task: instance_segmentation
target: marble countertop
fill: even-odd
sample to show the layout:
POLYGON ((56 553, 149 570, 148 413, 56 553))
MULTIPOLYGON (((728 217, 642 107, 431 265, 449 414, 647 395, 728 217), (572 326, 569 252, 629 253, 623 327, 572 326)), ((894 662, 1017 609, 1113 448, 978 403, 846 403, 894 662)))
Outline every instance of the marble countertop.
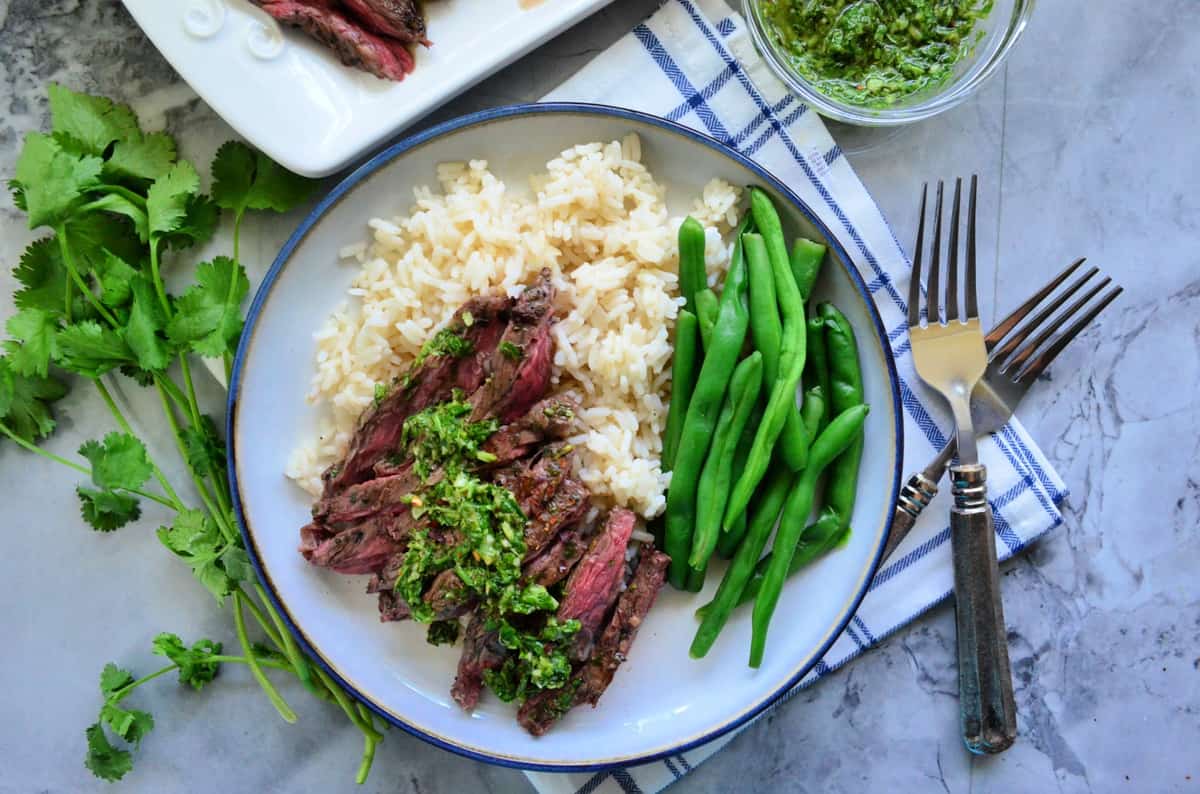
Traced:
MULTIPOLYGON (((1200 791, 1200 454, 1200 159, 1196 130, 1200 128, 1200 18, 1188 0, 1148 3, 1062 0, 1042 4, 1004 71, 970 102, 933 120, 896 132, 865 132, 835 125, 833 132, 896 230, 915 227, 915 186, 927 179, 976 172, 981 177, 985 281, 981 304, 1006 308, 1075 256, 1086 255, 1127 289, 1118 303, 1063 356, 1018 412, 1068 482, 1067 523, 1006 568, 1003 583, 1020 715, 1020 742, 1000 758, 977 758, 965 753, 957 736, 953 617, 949 605, 939 608, 757 725, 675 787, 680 793, 742 791, 1180 791, 1200 791)), ((107 791, 83 769, 84 727, 95 719, 97 673, 106 660, 147 669, 149 641, 160 630, 228 638, 228 620, 177 566, 144 562, 161 559, 151 517, 113 536, 95 536, 78 522, 73 475, 2 444, 0 463, 7 547, 0 557, 0 626, 9 643, 0 665, 5 717, 0 723, 1 791, 107 791)), ((46 122, 45 84, 54 81, 129 101, 145 121, 175 132, 187 157, 203 163, 232 132, 176 76, 115 0, 0 0, 0 176, 12 174, 22 135, 46 122)), ((285 727, 243 671, 230 671, 212 691, 199 695, 176 686, 148 687, 138 702, 158 719, 122 789, 142 791, 348 791, 359 750, 359 734, 296 690, 299 724, 285 727)), ((659 0, 621 0, 449 104, 431 120, 542 95, 654 9, 659 0)), ((531 791, 521 773, 469 762, 393 730, 380 748, 367 792, 531 791)), ((83 391, 67 400, 51 449, 69 455, 83 437, 107 430, 103 406, 83 391)), ((12 312, 10 268, 32 236, 6 193, 0 200, 0 317, 12 312)), ((243 253, 268 261, 299 218, 295 215, 255 224, 243 253)))

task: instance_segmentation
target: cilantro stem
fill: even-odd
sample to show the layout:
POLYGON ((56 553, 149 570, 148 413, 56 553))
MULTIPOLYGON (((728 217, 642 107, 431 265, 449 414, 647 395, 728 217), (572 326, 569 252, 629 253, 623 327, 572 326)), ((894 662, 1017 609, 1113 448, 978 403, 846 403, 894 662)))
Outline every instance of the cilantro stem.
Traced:
POLYGON ((277 649, 282 650, 284 646, 284 642, 280 637, 272 628, 268 619, 257 604, 239 587, 237 591, 241 592, 244 605, 249 610, 264 633, 270 641, 277 649))
MULTIPOLYGON (((234 217, 232 246, 233 252, 233 260, 235 264, 240 264, 240 230, 244 213, 244 209, 236 212, 234 217)), ((224 368, 227 385, 232 378, 233 356, 227 349, 223 355, 224 368)), ((225 301, 226 305, 232 304, 235 295, 238 283, 236 276, 230 282, 225 301)))
POLYGON ((179 406, 182 410, 187 410, 186 397, 177 385, 167 376, 160 374, 155 374, 155 383, 161 390, 165 390, 178 407, 179 406))
POLYGON ((377 745, 384 738, 374 727, 371 713, 362 704, 358 704, 358 709, 366 725, 360 725, 364 738, 364 749, 359 768, 356 774, 356 783, 361 785, 367 780, 372 766, 377 745))
POLYGON ((248 665, 252 674, 282 718, 289 723, 295 723, 298 719, 296 715, 263 672, 260 663, 254 653, 247 634, 242 606, 247 597, 239 590, 233 591, 235 628, 248 665))
POLYGON ((179 668, 177 664, 171 664, 156 671, 133 681, 114 691, 113 696, 113 702, 118 702, 123 699, 135 689, 140 686, 179 668))
POLYGON ((73 281, 81 293, 92 306, 112 327, 116 328, 118 324, 112 314, 96 297, 83 278, 75 264, 74 259, 67 242, 65 226, 55 227, 56 236, 64 262, 70 278, 67 285, 68 289, 67 319, 70 320, 70 302, 69 287, 73 281))
MULTIPOLYGON (((121 429, 132 436, 136 436, 131 427, 116 404, 107 388, 100 379, 96 378, 93 382, 121 429)), ((147 452, 147 458, 150 462, 153 474, 163 490, 172 501, 175 509, 182 511, 186 507, 161 470, 147 452)))
POLYGON ((159 271, 158 246, 158 239, 152 235, 149 248, 150 250, 150 256, 152 281, 166 317, 170 319, 172 315, 171 308, 165 290, 164 284, 159 271))
POLYGON ((118 194, 141 208, 145 208, 147 203, 146 197, 120 185, 107 183, 103 186, 105 191, 118 194))
POLYGON ((306 658, 296 645, 294 639, 259 582, 255 582, 254 586, 257 597, 261 600, 283 643, 283 651, 292 664, 299 679, 311 691, 315 691, 316 688, 308 662, 306 658))
MULTIPOLYGON (((24 449, 52 461, 67 467, 90 478, 93 474, 91 469, 50 452, 18 435, 2 422, 0 422, 0 433, 2 433, 24 449)), ((156 502, 172 510, 178 510, 178 505, 161 496, 134 488, 119 488, 119 489, 156 502)))

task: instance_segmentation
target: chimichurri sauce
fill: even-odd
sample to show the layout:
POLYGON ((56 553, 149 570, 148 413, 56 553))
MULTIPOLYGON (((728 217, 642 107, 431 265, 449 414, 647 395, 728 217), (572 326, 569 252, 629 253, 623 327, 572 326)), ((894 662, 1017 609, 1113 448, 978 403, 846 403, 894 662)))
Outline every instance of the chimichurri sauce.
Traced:
POLYGON ((795 69, 821 93, 833 99, 856 105, 883 106, 947 82, 958 62, 969 54, 982 35, 974 26, 992 10, 992 0, 758 0, 769 35, 795 69))

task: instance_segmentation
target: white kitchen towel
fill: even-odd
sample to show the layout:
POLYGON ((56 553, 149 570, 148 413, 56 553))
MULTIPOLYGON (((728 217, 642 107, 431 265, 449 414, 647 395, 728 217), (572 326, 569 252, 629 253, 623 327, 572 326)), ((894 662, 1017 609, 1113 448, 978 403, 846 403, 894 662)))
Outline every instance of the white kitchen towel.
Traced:
MULTIPOLYGON (((743 19, 720 0, 667 0, 662 8, 548 96, 544 100, 604 102, 656 114, 703 132, 753 158, 800 195, 844 243, 876 301, 897 362, 904 413, 905 472, 921 469, 943 445, 950 425, 944 406, 921 385, 913 368, 907 332, 905 298, 910 267, 900 244, 817 114, 788 92, 763 63, 752 45, 743 19)), ((949 596, 953 586, 948 521, 948 489, 944 489, 893 557, 879 570, 856 616, 828 653, 787 697, 826 676, 949 596)), ((980 455, 988 470, 999 557, 1006 560, 1062 521, 1057 505, 1066 495, 1065 484, 1016 420, 980 444, 980 455)), ((596 773, 528 773, 529 779, 542 794, 654 793, 673 783, 730 741, 735 732, 692 750, 640 766, 596 773)))

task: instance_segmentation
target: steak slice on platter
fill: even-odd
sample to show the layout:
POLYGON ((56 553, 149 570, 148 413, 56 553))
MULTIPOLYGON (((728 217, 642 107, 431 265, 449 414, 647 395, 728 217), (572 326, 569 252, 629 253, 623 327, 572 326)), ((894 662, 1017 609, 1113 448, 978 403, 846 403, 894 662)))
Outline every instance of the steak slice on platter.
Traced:
POLYGON ((550 330, 554 320, 553 302, 556 292, 550 280, 550 270, 544 269, 535 283, 527 287, 517 299, 510 313, 510 322, 492 355, 488 380, 470 397, 474 408, 470 419, 475 422, 493 415, 503 423, 512 422, 527 412, 531 406, 545 395, 550 383, 554 345, 550 330))
POLYGON ((378 34, 410 43, 429 44, 426 35, 426 23, 423 13, 414 0, 340 0, 353 18, 364 27, 378 34))
POLYGON ((469 612, 474 606, 474 600, 467 591, 465 585, 453 569, 447 569, 438 574, 422 597, 423 601, 434 609, 434 620, 447 620, 457 618, 469 612))
POLYGON ((542 736, 571 708, 588 702, 593 708, 612 681, 617 669, 627 658, 638 631, 663 585, 670 557, 646 544, 641 548, 636 569, 628 586, 619 598, 613 614, 596 643, 590 657, 576 668, 569 683, 561 689, 539 691, 527 698, 518 711, 518 723, 534 736, 542 736))
POLYGON ((500 642, 497 631, 487 629, 486 620, 478 611, 473 613, 464 633, 463 648, 458 665, 457 674, 451 689, 452 698, 466 711, 471 711, 477 704, 483 691, 483 675, 485 671, 498 668, 503 664, 507 651, 500 642))
POLYGON ((393 554, 403 549, 393 537, 393 516, 378 514, 356 524, 350 528, 332 535, 327 528, 314 524, 308 525, 301 530, 301 553, 312 564, 346 574, 369 574, 379 570, 393 554))
POLYGON ((577 661, 584 659, 591 653, 593 639, 618 595, 625 572, 625 554, 635 523, 635 513, 623 508, 615 508, 610 512, 603 528, 590 543, 586 552, 568 577, 556 616, 561 621, 575 619, 580 621, 581 627, 573 640, 570 656, 577 661))
POLYGON ((583 522, 563 529, 546 549, 525 564, 523 574, 528 581, 547 587, 551 586, 566 578, 587 549, 596 530, 595 524, 591 522, 583 522))
POLYGON ((450 353, 429 355, 393 387, 388 394, 364 412, 344 459, 324 473, 325 495, 329 496, 373 476, 373 467, 398 449, 405 419, 433 405, 450 399, 456 387, 468 394, 477 391, 487 378, 497 345, 506 328, 510 301, 506 296, 486 296, 469 300, 454 315, 445 329, 459 336, 468 343, 468 352, 460 358, 450 353))
POLYGON ((364 70, 382 79, 401 82, 413 69, 415 64, 412 55, 402 42, 376 35, 319 0, 251 0, 266 13, 282 24, 298 28, 333 51, 344 65, 364 70))
POLYGON ((533 405, 524 415, 504 426, 486 440, 480 449, 495 456, 496 460, 489 463, 488 467, 497 468, 532 455, 547 442, 563 440, 578 432, 581 428, 578 418, 579 407, 577 402, 569 397, 558 396, 544 399, 533 405))

